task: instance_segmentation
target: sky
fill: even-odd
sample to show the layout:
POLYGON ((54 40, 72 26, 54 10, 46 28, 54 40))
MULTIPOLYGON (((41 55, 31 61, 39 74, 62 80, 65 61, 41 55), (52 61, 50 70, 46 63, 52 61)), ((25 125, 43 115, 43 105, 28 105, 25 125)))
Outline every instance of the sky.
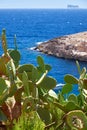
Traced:
POLYGON ((5 8, 30 8, 28 9, 33 8, 66 8, 67 6, 67 4, 79 5, 80 8, 87 8, 87 0, 0 0, 0 9, 5 8))

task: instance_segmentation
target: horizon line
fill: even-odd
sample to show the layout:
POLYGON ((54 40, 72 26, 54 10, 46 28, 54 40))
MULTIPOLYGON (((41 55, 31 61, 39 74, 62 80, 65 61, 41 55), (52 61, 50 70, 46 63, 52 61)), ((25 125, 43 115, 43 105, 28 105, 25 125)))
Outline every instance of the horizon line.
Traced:
POLYGON ((87 8, 80 7, 75 9, 76 8, 69 8, 65 7, 59 8, 22 8, 18 7, 20 8, 0 8, 0 10, 3 9, 64 9, 73 10, 86 9, 87 9, 87 8))

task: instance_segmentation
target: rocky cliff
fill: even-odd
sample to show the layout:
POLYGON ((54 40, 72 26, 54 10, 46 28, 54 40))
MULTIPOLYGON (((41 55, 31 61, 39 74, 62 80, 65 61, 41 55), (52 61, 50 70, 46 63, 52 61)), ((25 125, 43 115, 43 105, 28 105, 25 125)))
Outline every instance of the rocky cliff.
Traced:
POLYGON ((73 35, 68 35, 56 38, 53 39, 43 43, 37 46, 36 49, 37 49, 42 52, 44 53, 58 57, 70 59, 80 60, 83 61, 87 61, 87 32, 80 32, 82 33, 71 34, 73 35))

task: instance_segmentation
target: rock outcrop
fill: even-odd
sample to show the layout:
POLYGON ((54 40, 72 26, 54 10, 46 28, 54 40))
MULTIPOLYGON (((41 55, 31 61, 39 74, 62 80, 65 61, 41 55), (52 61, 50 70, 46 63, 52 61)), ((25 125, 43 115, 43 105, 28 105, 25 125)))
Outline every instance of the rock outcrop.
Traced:
POLYGON ((70 59, 80 60, 83 61, 87 61, 87 32, 80 32, 82 33, 71 34, 73 35, 68 35, 56 38, 53 39, 43 43, 37 46, 36 49, 37 49, 42 52, 44 53, 58 57, 70 59))

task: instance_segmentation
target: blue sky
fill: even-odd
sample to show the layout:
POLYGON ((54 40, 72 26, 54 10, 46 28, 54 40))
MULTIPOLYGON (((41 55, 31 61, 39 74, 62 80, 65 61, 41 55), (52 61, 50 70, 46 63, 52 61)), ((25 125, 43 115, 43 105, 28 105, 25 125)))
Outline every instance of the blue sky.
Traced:
POLYGON ((87 8, 87 0, 0 0, 0 9, 3 8, 66 8, 67 6, 67 4, 79 5, 81 8, 87 8))

